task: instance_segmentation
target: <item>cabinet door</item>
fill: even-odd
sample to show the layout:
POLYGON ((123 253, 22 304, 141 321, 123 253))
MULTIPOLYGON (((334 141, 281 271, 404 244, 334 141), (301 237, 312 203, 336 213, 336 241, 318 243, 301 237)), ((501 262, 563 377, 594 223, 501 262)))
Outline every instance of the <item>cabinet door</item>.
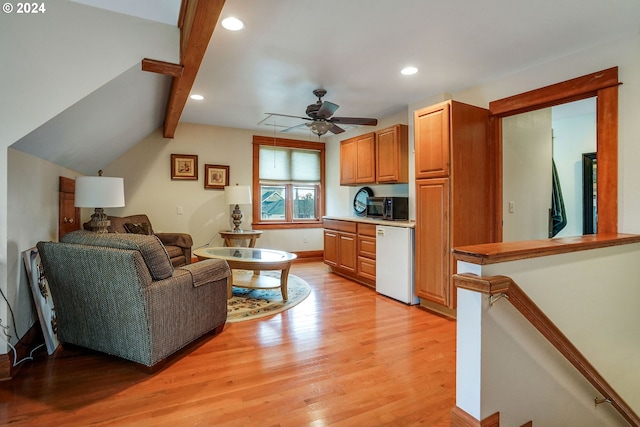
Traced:
POLYGON ((59 240, 67 233, 80 229, 80 224, 81 220, 80 213, 80 208, 75 207, 75 181, 76 180, 60 176, 59 179, 59 231, 58 238, 59 240))
POLYGON ((374 183, 376 179, 375 170, 375 133, 372 132, 367 134, 357 137, 357 150, 356 183, 374 183))
POLYGON ((408 150, 407 125, 396 125, 389 128, 377 131, 376 134, 376 181, 380 183, 385 182, 392 183, 408 183, 408 150))
POLYGON ((338 233, 332 230, 324 229, 324 261, 327 265, 334 266, 338 266, 338 233))
POLYGON ((340 184, 345 185, 356 184, 357 156, 357 141, 353 138, 347 140, 341 141, 340 150, 340 184))
POLYGON ((338 233, 338 267, 350 272, 356 273, 357 262, 356 243, 356 234, 338 233))
POLYGON ((441 177, 445 177, 449 176, 450 157, 449 149, 450 143, 450 103, 443 103, 435 106, 415 111, 414 115, 415 135, 415 165, 416 179, 441 177))
POLYGON ((430 179, 416 181, 416 216, 415 235, 416 249, 415 270, 416 292, 419 297, 449 307, 451 299, 449 265, 450 259, 449 236, 449 179, 430 179))

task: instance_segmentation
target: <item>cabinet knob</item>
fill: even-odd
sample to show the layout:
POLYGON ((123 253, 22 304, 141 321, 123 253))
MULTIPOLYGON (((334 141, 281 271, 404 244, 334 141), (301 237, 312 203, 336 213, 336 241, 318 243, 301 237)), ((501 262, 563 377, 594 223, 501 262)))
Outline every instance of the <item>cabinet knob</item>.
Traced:
POLYGON ((71 218, 64 217, 63 219, 64 223, 68 223, 71 224, 75 221, 73 220, 75 219, 71 218))

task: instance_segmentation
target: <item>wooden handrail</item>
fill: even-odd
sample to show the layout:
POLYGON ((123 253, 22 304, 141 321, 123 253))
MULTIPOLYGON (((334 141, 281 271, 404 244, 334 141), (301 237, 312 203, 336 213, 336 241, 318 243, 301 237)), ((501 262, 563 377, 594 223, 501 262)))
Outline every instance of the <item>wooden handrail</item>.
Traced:
POLYGON ((459 288, 479 292, 493 296, 501 294, 506 295, 509 302, 558 350, 587 380, 602 396, 610 401, 612 406, 634 427, 640 427, 640 418, 586 358, 570 341, 560 330, 511 278, 503 276, 482 277, 467 273, 453 275, 453 284, 459 288))

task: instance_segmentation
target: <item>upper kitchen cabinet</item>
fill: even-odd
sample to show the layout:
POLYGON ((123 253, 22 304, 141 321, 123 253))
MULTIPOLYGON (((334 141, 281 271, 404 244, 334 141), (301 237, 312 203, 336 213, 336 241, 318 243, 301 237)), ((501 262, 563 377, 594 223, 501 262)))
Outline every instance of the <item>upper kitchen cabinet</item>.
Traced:
POLYGON ((376 182, 381 183, 408 183, 408 127, 405 125, 398 124, 388 128, 376 131, 376 182))
POLYGON ((415 144, 415 167, 416 179, 447 177, 449 173, 450 160, 449 155, 450 136, 452 125, 450 121, 450 111, 451 105, 448 101, 437 105, 419 110, 414 113, 415 140, 420 142, 420 144, 415 144))
POLYGON ((375 182, 375 133, 372 132, 341 141, 340 152, 341 159, 340 178, 341 185, 350 185, 375 182))
POLYGON ((408 133, 406 125, 395 125, 388 128, 361 135, 341 141, 340 154, 340 185, 348 185, 382 183, 408 183, 408 133))

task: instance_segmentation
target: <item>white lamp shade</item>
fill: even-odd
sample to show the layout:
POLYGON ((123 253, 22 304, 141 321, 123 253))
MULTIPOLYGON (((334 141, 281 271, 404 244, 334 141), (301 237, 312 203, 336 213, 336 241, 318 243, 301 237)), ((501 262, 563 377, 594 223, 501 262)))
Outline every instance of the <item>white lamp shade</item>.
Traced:
POLYGON ((77 177, 75 184, 75 207, 101 208, 116 207, 121 207, 125 206, 123 178, 117 177, 87 176, 77 177))
POLYGON ((226 203, 231 205, 250 204, 251 202, 251 191, 249 186, 244 186, 236 185, 234 186, 229 186, 225 187, 225 199, 226 203))

